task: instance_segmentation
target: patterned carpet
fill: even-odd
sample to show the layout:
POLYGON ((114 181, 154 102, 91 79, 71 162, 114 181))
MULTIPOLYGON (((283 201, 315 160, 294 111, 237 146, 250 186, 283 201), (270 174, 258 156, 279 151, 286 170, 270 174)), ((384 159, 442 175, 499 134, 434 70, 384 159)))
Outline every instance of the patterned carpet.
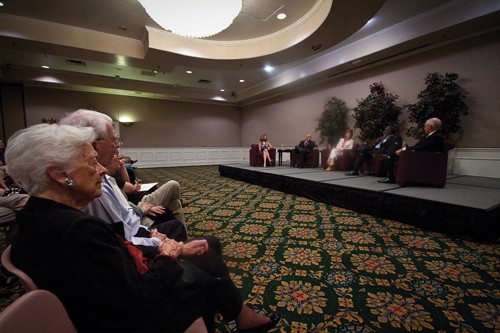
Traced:
MULTIPOLYGON (((186 221, 191 237, 210 234, 218 236, 224 245, 223 255, 230 269, 233 280, 240 287, 247 304, 257 310, 282 313, 283 317, 275 332, 500 332, 500 246, 480 244, 452 239, 440 234, 418 230, 411 226, 393 221, 380 219, 219 176, 217 166, 138 169, 138 175, 145 182, 177 180, 181 183, 183 196, 193 202, 186 209, 186 221)), ((7 285, 2 278, 0 307, 7 305, 22 292, 16 281, 7 285)), ((229 332, 235 325, 219 322, 216 332, 229 332)))

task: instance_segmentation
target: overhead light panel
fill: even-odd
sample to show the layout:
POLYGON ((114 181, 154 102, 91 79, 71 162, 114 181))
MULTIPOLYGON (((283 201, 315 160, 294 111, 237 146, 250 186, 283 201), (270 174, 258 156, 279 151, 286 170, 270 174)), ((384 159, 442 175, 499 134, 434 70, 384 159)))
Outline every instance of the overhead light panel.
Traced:
POLYGON ((229 27, 240 12, 242 7, 242 0, 184 0, 180 1, 168 0, 138 0, 151 18, 164 29, 170 31, 174 34, 185 37, 196 38, 202 38, 211 36, 219 33, 229 27))

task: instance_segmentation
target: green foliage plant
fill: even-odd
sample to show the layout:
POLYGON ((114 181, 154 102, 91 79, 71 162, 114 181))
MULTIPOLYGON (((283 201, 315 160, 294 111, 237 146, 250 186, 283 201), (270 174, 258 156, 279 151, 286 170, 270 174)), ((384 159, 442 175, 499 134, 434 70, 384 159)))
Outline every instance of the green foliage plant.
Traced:
POLYGON ((439 73, 429 73, 425 78, 426 88, 419 93, 417 102, 406 106, 409 116, 409 123, 414 124, 407 129, 406 135, 417 138, 422 135, 422 129, 427 119, 435 117, 442 121, 442 134, 446 137, 452 134, 462 131, 460 116, 468 114, 468 107, 465 102, 466 93, 460 85, 455 82, 459 76, 455 73, 445 73, 444 75, 439 73))
POLYGON ((318 120, 318 125, 316 129, 320 134, 320 145, 326 141, 330 146, 336 144, 339 138, 343 137, 347 126, 347 118, 350 110, 344 101, 336 97, 332 97, 324 104, 324 110, 318 120))
POLYGON ((384 129, 388 126, 393 126, 397 128, 399 126, 398 119, 402 112, 402 108, 396 105, 396 102, 399 96, 386 92, 382 81, 369 86, 370 93, 365 99, 358 99, 358 104, 353 110, 354 112, 353 117, 355 120, 355 127, 360 129, 359 139, 363 142, 373 143, 377 139, 383 136, 384 129))

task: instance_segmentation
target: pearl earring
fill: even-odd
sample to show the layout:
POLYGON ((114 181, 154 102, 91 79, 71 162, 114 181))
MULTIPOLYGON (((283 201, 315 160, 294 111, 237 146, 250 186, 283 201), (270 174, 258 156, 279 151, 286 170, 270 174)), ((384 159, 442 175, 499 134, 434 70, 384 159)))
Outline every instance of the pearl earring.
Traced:
POLYGON ((67 178, 64 180, 66 185, 69 187, 73 187, 75 184, 74 180, 69 178, 67 178))

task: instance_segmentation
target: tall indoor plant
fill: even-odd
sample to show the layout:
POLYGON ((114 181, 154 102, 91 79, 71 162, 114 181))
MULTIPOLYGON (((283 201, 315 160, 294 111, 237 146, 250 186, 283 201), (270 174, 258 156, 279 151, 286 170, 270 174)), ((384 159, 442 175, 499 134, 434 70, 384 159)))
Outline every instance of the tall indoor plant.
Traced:
POLYGON ((326 141, 329 146, 333 146, 343 136, 347 126, 347 117, 350 110, 349 109, 344 101, 336 97, 332 97, 324 104, 324 110, 318 120, 318 125, 316 129, 320 134, 320 145, 326 141))
POLYGON ((355 127, 360 128, 360 133, 359 137, 362 142, 372 143, 383 135, 384 129, 388 126, 398 127, 398 119, 402 112, 402 108, 396 105, 396 102, 399 96, 385 92, 385 88, 381 81, 369 86, 370 90, 370 94, 366 98, 359 100, 357 106, 353 109, 354 111, 353 117, 355 120, 355 127))
POLYGON ((417 103, 406 105, 409 115, 409 120, 412 125, 407 130, 407 135, 417 138, 422 135, 422 129, 426 120, 435 117, 439 118, 442 122, 442 134, 449 139, 451 135, 458 132, 462 133, 461 120, 461 115, 468 115, 468 107, 465 102, 466 93, 457 82, 459 75, 455 73, 448 73, 442 74, 434 72, 426 75, 425 80, 426 87, 419 93, 417 103))

